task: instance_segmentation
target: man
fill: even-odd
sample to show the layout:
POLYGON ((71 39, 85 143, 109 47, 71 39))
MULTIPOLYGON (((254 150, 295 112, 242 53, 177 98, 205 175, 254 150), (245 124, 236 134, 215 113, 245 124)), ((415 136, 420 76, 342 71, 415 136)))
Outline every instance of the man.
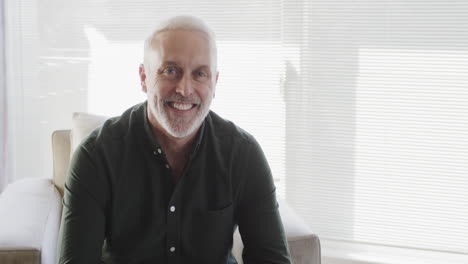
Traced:
POLYGON ((238 225, 244 244, 243 263, 291 263, 275 196, 275 189, 269 167, 259 146, 252 136, 209 110, 218 78, 215 40, 212 32, 201 20, 191 17, 175 17, 160 25, 145 42, 144 64, 139 69, 142 89, 147 95, 147 101, 131 108, 118 117, 110 119, 86 139, 75 152, 65 185, 64 204, 59 250, 59 263, 98 263, 102 260, 106 263, 236 263, 231 254, 233 232, 238 225))

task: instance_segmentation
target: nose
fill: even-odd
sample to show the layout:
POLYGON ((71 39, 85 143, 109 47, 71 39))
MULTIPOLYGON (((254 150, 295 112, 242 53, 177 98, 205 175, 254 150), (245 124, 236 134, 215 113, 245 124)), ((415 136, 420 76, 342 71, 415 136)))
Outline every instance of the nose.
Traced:
POLYGON ((178 82, 176 88, 176 93, 178 93, 183 96, 186 97, 190 95, 194 92, 193 81, 190 75, 191 74, 184 74, 180 80, 178 82))

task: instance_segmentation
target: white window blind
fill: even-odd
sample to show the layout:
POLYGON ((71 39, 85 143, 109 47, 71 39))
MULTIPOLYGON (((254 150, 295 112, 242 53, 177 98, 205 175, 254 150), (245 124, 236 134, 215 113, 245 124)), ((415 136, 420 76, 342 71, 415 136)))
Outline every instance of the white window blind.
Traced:
POLYGON ((192 14, 204 18, 215 30, 218 37, 220 77, 213 106, 214 110, 252 133, 260 141, 272 168, 279 191, 322 239, 326 239, 468 254, 468 99, 468 2, 462 0, 440 1, 396 0, 374 1, 367 0, 197 1, 99 1, 83 0, 67 1, 7 0, 9 88, 15 116, 15 178, 51 175, 50 135, 53 130, 69 128, 71 112, 83 111, 114 116, 145 98, 139 87, 137 68, 142 59, 142 41, 159 17, 181 14, 192 14))
POLYGON ((286 40, 297 41, 297 53, 291 52, 289 72, 295 73, 287 86, 286 115, 286 197, 321 237, 336 240, 468 254, 468 1, 389 1, 309 1, 303 5, 302 16, 284 22, 286 29, 302 28, 302 33, 283 31, 286 40))

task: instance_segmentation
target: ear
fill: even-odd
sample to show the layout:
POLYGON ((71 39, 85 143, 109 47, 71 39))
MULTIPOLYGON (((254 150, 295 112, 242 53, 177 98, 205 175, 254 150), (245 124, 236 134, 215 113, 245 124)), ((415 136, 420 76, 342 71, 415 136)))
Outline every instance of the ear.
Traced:
POLYGON ((141 84, 142 90, 146 93, 147 93, 146 78, 146 76, 144 66, 145 65, 141 64, 139 66, 139 73, 141 84))
POLYGON ((213 92, 213 98, 215 98, 215 96, 216 88, 219 76, 219 72, 216 72, 215 81, 215 83, 213 87, 214 91, 213 92))

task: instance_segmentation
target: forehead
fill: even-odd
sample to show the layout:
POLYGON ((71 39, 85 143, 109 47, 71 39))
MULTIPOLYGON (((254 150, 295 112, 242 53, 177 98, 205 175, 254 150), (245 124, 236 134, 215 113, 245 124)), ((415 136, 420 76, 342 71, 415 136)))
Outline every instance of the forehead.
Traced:
POLYGON ((160 64, 168 61, 183 65, 200 64, 198 65, 211 66, 213 63, 213 50, 207 34, 199 31, 177 30, 173 30, 171 31, 166 31, 158 33, 152 43, 151 47, 156 59, 160 64))

